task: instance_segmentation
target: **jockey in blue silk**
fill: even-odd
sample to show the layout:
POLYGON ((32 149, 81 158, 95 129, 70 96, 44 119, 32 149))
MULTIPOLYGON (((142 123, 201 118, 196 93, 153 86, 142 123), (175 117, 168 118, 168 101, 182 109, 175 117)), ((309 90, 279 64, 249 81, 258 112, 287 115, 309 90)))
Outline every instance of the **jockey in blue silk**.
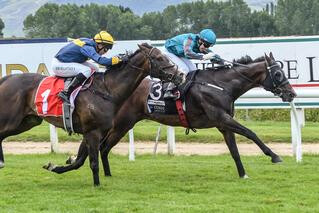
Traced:
MULTIPOLYGON (((209 48, 213 46, 216 42, 216 36, 212 29, 204 29, 198 34, 189 33, 185 34, 178 35, 170 39, 166 40, 164 53, 175 63, 176 63, 179 68, 186 73, 193 71, 197 69, 195 65, 189 59, 206 60, 214 60, 214 62, 218 63, 222 61, 218 55, 213 53, 209 48)), ((173 83, 170 83, 167 88, 164 97, 165 99, 172 98, 178 98, 176 94, 173 94, 172 90, 176 87, 173 83)))
POLYGON ((61 91, 58 96, 63 100, 69 103, 69 98, 73 90, 84 83, 93 73, 100 69, 92 63, 86 61, 91 59, 97 63, 108 67, 116 65, 122 62, 120 58, 115 56, 110 58, 105 57, 101 56, 113 47, 114 41, 113 37, 106 31, 102 31, 95 35, 93 39, 86 38, 82 38, 76 39, 71 42, 62 48, 55 56, 52 62, 52 70, 56 76, 65 77, 75 77, 70 83, 65 90, 61 91))

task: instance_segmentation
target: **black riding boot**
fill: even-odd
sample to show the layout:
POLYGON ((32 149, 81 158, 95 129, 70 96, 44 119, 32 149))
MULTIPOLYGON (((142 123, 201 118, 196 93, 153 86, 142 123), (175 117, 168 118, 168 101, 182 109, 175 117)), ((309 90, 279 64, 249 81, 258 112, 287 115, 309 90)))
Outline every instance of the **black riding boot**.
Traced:
POLYGON ((58 95, 64 102, 70 103, 70 99, 69 101, 70 96, 74 89, 75 89, 83 83, 87 78, 81 73, 77 74, 69 84, 65 90, 61 91, 58 95))
POLYGON ((178 99, 179 97, 179 95, 174 93, 173 94, 173 90, 177 87, 176 86, 174 83, 170 82, 167 87, 163 97, 165 98, 163 99, 178 99))

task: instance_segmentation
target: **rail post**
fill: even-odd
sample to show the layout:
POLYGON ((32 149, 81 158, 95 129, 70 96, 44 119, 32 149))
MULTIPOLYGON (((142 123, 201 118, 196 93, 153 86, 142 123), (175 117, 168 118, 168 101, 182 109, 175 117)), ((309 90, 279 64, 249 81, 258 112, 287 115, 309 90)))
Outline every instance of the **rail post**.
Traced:
POLYGON ((291 105, 291 112, 290 110, 291 118, 291 126, 292 148, 294 156, 296 156, 296 160, 297 162, 301 162, 302 160, 302 135, 301 130, 303 126, 304 128, 305 122, 304 109, 302 108, 296 108, 294 104, 295 103, 290 103, 291 105))
POLYGON ((54 153, 58 153, 59 149, 58 151, 58 136, 56 127, 54 125, 50 124, 49 126, 50 130, 50 136, 51 148, 51 152, 54 153))
POLYGON ((167 126, 167 134, 168 150, 168 154, 170 155, 174 155, 175 153, 175 131, 174 127, 170 126, 167 126))
POLYGON ((134 161, 135 159, 135 153, 134 138, 134 134, 133 129, 130 129, 129 132, 129 161, 134 161))

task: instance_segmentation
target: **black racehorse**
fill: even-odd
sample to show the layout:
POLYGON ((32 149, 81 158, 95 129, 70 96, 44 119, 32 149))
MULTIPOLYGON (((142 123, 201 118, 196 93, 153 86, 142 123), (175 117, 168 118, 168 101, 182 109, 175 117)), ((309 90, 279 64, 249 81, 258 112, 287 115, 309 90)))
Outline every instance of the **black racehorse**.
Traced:
MULTIPOLYGON (((270 91, 277 96, 280 96, 283 101, 287 102, 291 102, 296 95, 279 64, 275 60, 271 52, 269 56, 261 57, 253 61, 251 59, 247 61, 247 65, 215 70, 200 70, 192 81, 192 85, 187 94, 185 99, 186 107, 186 114, 189 124, 193 128, 211 128, 215 127, 223 134, 225 141, 234 160, 240 177, 243 178, 247 177, 237 147, 234 133, 244 136, 257 144, 265 155, 270 156, 273 163, 282 162, 281 158, 276 154, 261 141, 254 132, 239 123, 233 119, 234 113, 234 101, 249 90, 255 87, 262 87, 266 90, 270 91)), ((152 81, 149 79, 144 79, 140 85, 120 109, 114 119, 112 128, 108 133, 101 147, 101 154, 104 170, 106 176, 111 176, 110 166, 108 160, 108 155, 110 151, 131 128, 140 120, 147 119, 171 126, 182 126, 178 115, 150 114, 147 109, 146 102, 152 81)), ((85 154, 86 145, 82 143, 79 149, 85 154)), ((82 159, 87 156, 77 156, 76 160, 82 159)))
MULTIPOLYGON (((89 155, 90 165, 93 175, 94 185, 99 185, 99 169, 98 156, 100 141, 112 126, 112 121, 119 109, 126 99, 130 96, 145 77, 149 75, 165 80, 174 81, 179 84, 185 79, 184 74, 180 72, 174 64, 161 53, 161 51, 147 44, 142 44, 134 53, 129 56, 128 62, 118 67, 113 68, 103 73, 95 73, 91 87, 87 90, 81 92, 76 100, 76 107, 73 117, 74 128, 75 132, 83 135, 83 144, 86 148, 86 155, 89 155)), ((61 117, 38 117, 34 101, 38 85, 45 76, 37 74, 32 74, 22 74, 10 75, 0 79, 0 168, 4 167, 4 160, 2 146, 2 142, 6 137, 24 132, 41 123, 43 119, 58 127, 63 128, 63 122, 61 117)), ((63 173, 64 169, 50 164, 45 169, 58 173, 63 173)), ((75 167, 80 167, 84 162, 79 162, 75 167)))

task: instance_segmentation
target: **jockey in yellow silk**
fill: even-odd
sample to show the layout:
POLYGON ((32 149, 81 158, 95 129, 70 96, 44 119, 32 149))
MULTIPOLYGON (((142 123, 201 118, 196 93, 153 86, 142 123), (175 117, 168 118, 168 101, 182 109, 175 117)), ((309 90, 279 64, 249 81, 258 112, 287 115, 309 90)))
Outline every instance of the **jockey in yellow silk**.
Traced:
POLYGON ((97 63, 108 67, 116 65, 121 63, 121 59, 116 56, 110 58, 101 56, 109 51, 113 47, 114 41, 113 37, 107 31, 102 31, 95 35, 93 39, 86 38, 82 38, 76 39, 71 42, 62 48, 55 56, 52 62, 52 70, 56 76, 65 77, 75 77, 70 83, 65 90, 61 91, 58 96, 65 102, 70 103, 69 98, 73 90, 84 83, 93 73, 100 69, 94 64, 87 61, 91 59, 97 63))

